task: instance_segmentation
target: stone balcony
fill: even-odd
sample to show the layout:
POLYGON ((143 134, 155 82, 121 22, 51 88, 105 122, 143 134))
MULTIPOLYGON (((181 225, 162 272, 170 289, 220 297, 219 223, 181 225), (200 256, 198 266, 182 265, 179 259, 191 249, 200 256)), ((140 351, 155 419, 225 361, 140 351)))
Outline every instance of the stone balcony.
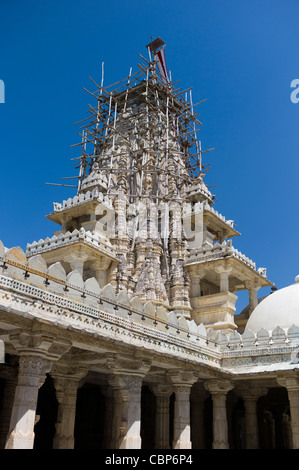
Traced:
MULTIPOLYGON (((186 260, 186 265, 188 265, 200 263, 204 263, 210 261, 232 257, 237 259, 255 271, 256 271, 256 265, 253 261, 243 254, 238 250, 232 246, 232 240, 228 240, 221 243, 209 244, 208 243, 196 249, 192 249, 187 253, 186 260)), ((259 273, 266 277, 266 272, 263 268, 259 268, 259 273)))
POLYGON ((83 243, 95 249, 110 258, 110 259, 117 260, 115 252, 111 244, 106 242, 99 236, 95 232, 94 234, 81 228, 80 230, 75 229, 71 232, 61 233, 58 235, 53 235, 51 238, 41 239, 37 242, 35 240, 32 244, 27 244, 26 251, 26 256, 29 257, 39 254, 44 254, 47 252, 79 243, 83 243))
POLYGON ((191 305, 193 309, 190 317, 195 321, 196 324, 204 324, 206 328, 210 327, 217 330, 220 330, 224 333, 230 333, 235 330, 237 326, 234 321, 235 305, 237 298, 236 294, 229 292, 215 294, 191 298, 191 305))

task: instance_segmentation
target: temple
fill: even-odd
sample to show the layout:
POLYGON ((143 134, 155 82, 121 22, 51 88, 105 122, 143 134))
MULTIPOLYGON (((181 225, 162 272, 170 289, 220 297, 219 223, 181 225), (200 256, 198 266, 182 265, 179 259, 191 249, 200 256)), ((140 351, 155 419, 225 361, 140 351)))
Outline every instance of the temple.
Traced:
POLYGON ((6 248, 0 241, 0 449, 216 449, 299 448, 299 383, 298 368, 299 324, 298 315, 299 277, 292 286, 279 290, 268 280, 265 268, 257 268, 254 262, 234 247, 232 240, 240 235, 231 219, 227 219, 215 209, 215 197, 204 181, 209 165, 204 161, 209 150, 203 150, 198 135, 201 126, 190 89, 184 90, 172 81, 166 65, 164 40, 158 38, 147 45, 148 59, 141 56, 137 72, 108 87, 93 81, 94 90, 88 92, 94 100, 86 119, 79 123, 81 141, 73 147, 80 148, 80 156, 74 158, 77 174, 72 195, 61 203, 55 202, 47 218, 56 225, 56 231, 49 237, 27 244, 26 253, 19 247, 6 248), (248 290, 248 306, 240 313, 235 312, 238 292, 248 290), (258 298, 258 290, 267 287, 269 294, 258 298))

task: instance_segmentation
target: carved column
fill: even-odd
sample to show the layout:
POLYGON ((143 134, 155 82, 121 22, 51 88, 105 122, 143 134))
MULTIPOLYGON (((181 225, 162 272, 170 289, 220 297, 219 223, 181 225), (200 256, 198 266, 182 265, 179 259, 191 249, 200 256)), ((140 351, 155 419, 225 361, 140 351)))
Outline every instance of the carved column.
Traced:
POLYGON ((54 380, 54 384, 56 391, 56 396, 58 403, 58 413, 56 427, 56 433, 54 438, 53 447, 55 449, 74 449, 74 430, 76 410, 77 392, 80 380, 86 375, 87 370, 82 368, 69 368, 69 370, 62 369, 54 366, 54 369, 51 374, 54 380))
POLYGON ((170 397, 173 390, 171 386, 161 384, 152 386, 152 390, 156 397, 156 408, 155 431, 155 449, 170 449, 169 440, 169 415, 170 397))
POLYGON ((8 438, 5 449, 32 449, 34 442, 34 433, 35 415, 39 388, 45 382, 46 374, 51 370, 52 362, 38 355, 30 354, 32 355, 21 355, 19 362, 19 368, 18 381, 15 392, 13 407, 10 424, 10 429, 8 438))
POLYGON ((292 374, 280 377, 276 380, 279 384, 287 389, 290 406, 292 437, 293 449, 299 449, 299 377, 297 373, 292 373, 292 374))
POLYGON ((192 385, 196 382, 197 378, 193 373, 178 371, 169 374, 170 378, 172 381, 175 394, 174 420, 173 427, 173 449, 188 449, 192 448, 190 422, 190 394, 192 385))
POLYGON ((112 439, 112 448, 127 449, 137 449, 141 448, 141 439, 140 435, 141 423, 141 395, 142 379, 150 368, 151 363, 148 360, 139 358, 122 358, 117 355, 108 355, 106 362, 112 373, 108 376, 108 380, 114 391, 114 409, 112 439))
POLYGON ((6 364, 0 365, 0 377, 5 380, 3 392, 1 413, 0 414, 0 449, 4 449, 10 425, 10 421, 14 398, 15 391, 17 383, 18 371, 18 367, 6 364))
POLYGON ((259 289, 260 286, 257 285, 251 282, 247 281, 246 283, 245 281, 245 286, 248 291, 249 297, 249 315, 251 315, 252 311, 255 309, 258 304, 257 293, 259 289))
POLYGON ((220 278, 220 293, 225 293, 229 292, 229 275, 230 275, 232 271, 232 267, 228 266, 217 266, 216 268, 215 266, 215 271, 219 274, 220 278))
POLYGON ((36 408, 39 389, 46 379, 46 374, 50 371, 53 364, 57 360, 70 349, 71 343, 63 339, 59 339, 51 332, 37 322, 32 324, 31 330, 23 330, 22 332, 12 333, 9 338, 19 356, 19 361, 18 380, 15 392, 12 412, 11 416, 9 433, 5 448, 10 449, 32 449, 34 444, 34 427, 36 419, 36 408))
POLYGON ((213 449, 229 449, 228 438, 228 426, 227 419, 226 400, 227 394, 234 386, 227 380, 209 380, 204 384, 206 389, 210 392, 212 396, 213 406, 213 449))
POLYGON ((238 387, 237 392, 243 399, 245 410, 246 434, 246 449, 259 449, 259 435, 257 415, 257 402, 258 398, 266 394, 268 389, 252 385, 242 386, 243 387, 238 387))
POLYGON ((109 381, 114 390, 114 395, 115 399, 114 404, 113 434, 112 439, 114 448, 123 449, 141 449, 141 443, 140 431, 141 423, 141 396, 142 376, 138 375, 123 375, 119 374, 109 378, 109 381))
POLYGON ((203 278, 204 278, 206 274, 205 270, 201 270, 198 274, 198 271, 194 269, 194 270, 191 271, 191 285, 190 290, 191 294, 191 298, 198 297, 202 296, 201 295, 201 282, 203 278))

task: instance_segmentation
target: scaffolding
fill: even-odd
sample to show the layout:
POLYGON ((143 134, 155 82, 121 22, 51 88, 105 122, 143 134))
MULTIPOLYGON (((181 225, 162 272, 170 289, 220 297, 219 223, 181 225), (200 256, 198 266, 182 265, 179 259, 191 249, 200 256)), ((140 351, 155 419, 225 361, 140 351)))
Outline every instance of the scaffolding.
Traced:
POLYGON ((71 147, 81 147, 81 155, 75 159, 75 167, 79 172, 77 189, 78 193, 84 191, 84 182, 88 176, 96 173, 101 175, 102 191, 112 195, 124 193, 130 197, 130 201, 139 200, 144 197, 150 197, 156 201, 160 199, 168 200, 185 199, 187 185, 195 181, 201 181, 209 166, 202 163, 203 154, 213 149, 202 151, 200 141, 197 137, 201 124, 194 110, 203 100, 193 105, 191 88, 185 90, 176 87, 178 82, 172 82, 167 75, 159 73, 159 51, 164 50, 165 43, 159 38, 147 45, 149 60, 138 54, 142 61, 138 65, 138 69, 134 74, 130 68, 129 76, 104 88, 104 64, 102 64, 102 77, 100 85, 91 79, 96 88, 93 92, 85 89, 96 101, 96 106, 89 105, 88 117, 77 123, 80 127, 81 141, 71 147))

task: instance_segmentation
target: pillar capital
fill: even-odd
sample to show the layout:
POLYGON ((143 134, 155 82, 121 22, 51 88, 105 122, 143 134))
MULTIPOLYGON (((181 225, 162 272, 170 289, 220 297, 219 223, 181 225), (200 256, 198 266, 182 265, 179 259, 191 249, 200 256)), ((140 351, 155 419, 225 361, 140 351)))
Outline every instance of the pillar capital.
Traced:
POLYGON ((53 362, 48 359, 38 355, 38 354, 27 354, 21 354, 19 364, 18 385, 23 385, 36 386, 40 387, 44 382, 47 373, 50 372, 53 362))
POLYGON ((282 373, 278 375, 277 379, 276 379, 278 384, 285 388, 289 391, 299 391, 299 373, 297 372, 292 371, 291 373, 287 374, 282 373))
POLYGON ((66 358, 65 360, 60 360, 54 363, 51 372, 51 376, 55 379, 65 379, 77 381, 81 380, 82 378, 86 376, 88 372, 88 368, 74 363, 70 359, 66 358))
POLYGON ((124 397, 135 393, 137 394, 141 393, 142 377, 141 375, 134 375, 136 374, 131 375, 119 373, 119 374, 116 373, 108 376, 108 381, 114 390, 118 390, 122 395, 124 397))
POLYGON ((178 387, 190 389, 197 380, 198 380, 198 376, 191 371, 187 371, 181 370, 177 370, 171 371, 168 373, 168 377, 173 385, 174 387, 178 388, 178 387))
POLYGON ((49 360, 54 361, 58 360, 61 356, 67 353, 71 347, 71 342, 59 337, 54 333, 46 331, 42 327, 38 328, 35 328, 31 330, 19 331, 9 335, 9 340, 13 345, 19 355, 34 355, 46 358, 49 360))
POLYGON ((125 376, 129 375, 130 376, 134 376, 132 375, 143 377, 147 374, 151 366, 151 361, 147 359, 141 358, 129 358, 131 357, 125 358, 120 356, 116 354, 106 355, 106 363, 108 367, 111 371, 112 375, 121 376, 119 375, 125 376))
POLYGON ((225 395, 231 390, 234 388, 234 384, 230 381, 227 379, 210 379, 205 382, 204 383, 204 387, 213 395, 222 394, 220 395, 225 395))
POLYGON ((173 388, 171 385, 163 384, 154 384, 150 386, 155 396, 165 396, 169 397, 173 392, 173 388))
POLYGON ((238 395, 245 400, 257 400, 261 397, 267 394, 268 390, 269 389, 265 387, 261 387, 257 385, 244 383, 237 386, 236 385, 235 391, 237 395, 238 395))
POLYGON ((215 266, 214 271, 218 273, 219 274, 225 273, 226 274, 231 274, 233 270, 233 267, 225 264, 223 265, 221 265, 215 266))
POLYGON ((190 272, 192 275, 192 279, 195 279, 200 280, 204 278, 207 273, 208 272, 204 269, 201 269, 196 266, 193 267, 191 264, 190 268, 190 272))
POLYGON ((245 280, 244 283, 244 285, 247 290, 258 291, 260 288, 261 287, 260 284, 257 283, 249 280, 245 280))

